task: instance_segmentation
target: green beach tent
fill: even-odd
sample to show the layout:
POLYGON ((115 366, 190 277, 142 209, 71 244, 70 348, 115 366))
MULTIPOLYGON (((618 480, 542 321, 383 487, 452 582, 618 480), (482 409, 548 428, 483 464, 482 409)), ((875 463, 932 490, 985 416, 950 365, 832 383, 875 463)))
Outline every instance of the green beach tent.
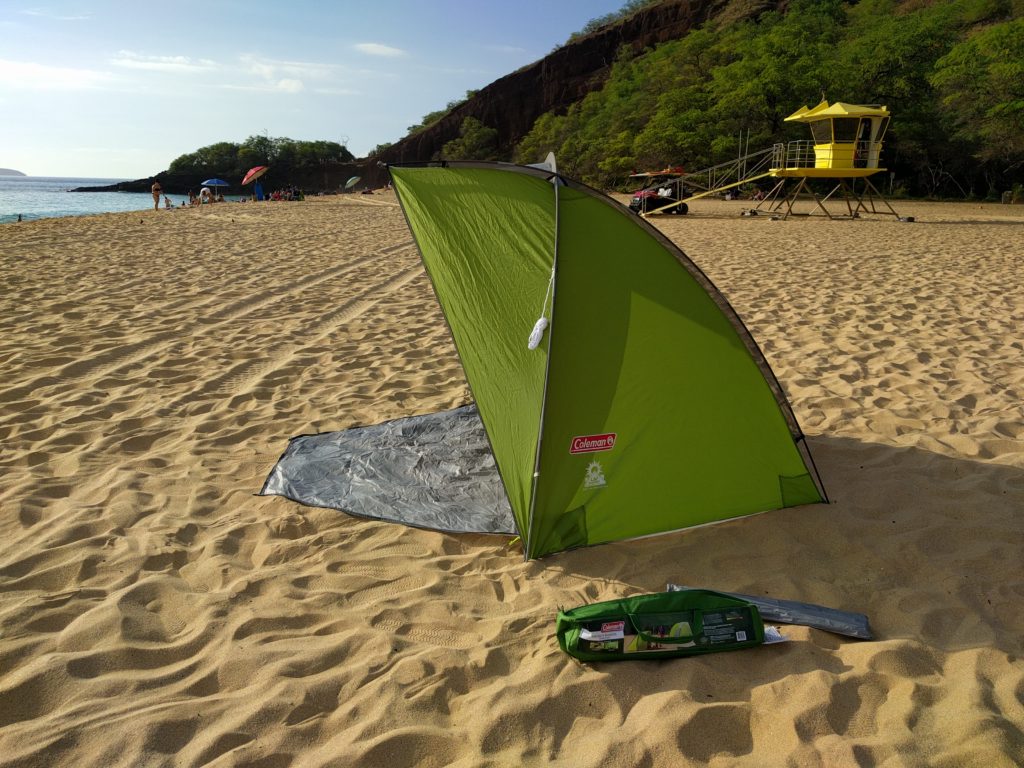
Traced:
POLYGON ((661 233, 614 200, 557 174, 551 166, 527 167, 495 163, 445 162, 390 167, 394 186, 461 357, 527 557, 536 557, 571 548, 666 532, 778 508, 827 500, 798 424, 766 360, 733 309, 700 269, 661 233))

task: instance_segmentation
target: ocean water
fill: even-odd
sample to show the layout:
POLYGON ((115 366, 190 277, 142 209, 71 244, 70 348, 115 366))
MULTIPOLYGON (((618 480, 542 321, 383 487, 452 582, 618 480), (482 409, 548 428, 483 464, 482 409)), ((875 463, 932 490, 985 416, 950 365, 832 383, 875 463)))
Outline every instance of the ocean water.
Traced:
MULTIPOLYGON (((24 220, 150 209, 153 205, 152 196, 148 193, 114 192, 72 193, 67 190, 84 186, 103 186, 113 184, 125 179, 74 178, 70 177, 38 177, 0 176, 0 224, 17 221, 20 214, 24 220)), ((180 195, 167 195, 175 206, 188 199, 180 195)))

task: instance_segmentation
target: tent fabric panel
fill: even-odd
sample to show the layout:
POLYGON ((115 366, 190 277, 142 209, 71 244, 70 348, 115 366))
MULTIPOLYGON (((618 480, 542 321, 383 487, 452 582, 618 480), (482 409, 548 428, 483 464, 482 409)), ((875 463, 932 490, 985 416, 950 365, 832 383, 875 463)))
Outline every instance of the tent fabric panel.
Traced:
POLYGON ((561 189, 558 274, 551 330, 551 358, 534 523, 528 542, 530 557, 567 548, 666 531, 785 506, 781 477, 804 491, 786 495, 804 502, 821 499, 793 439, 784 409, 737 327, 708 292, 706 283, 688 271, 674 252, 626 213, 585 190, 561 189), (615 434, 614 448, 574 454, 574 438, 615 434))
POLYGON ((487 433, 518 524, 523 531, 528 516, 546 365, 546 351, 526 349, 530 332, 541 313, 551 277, 554 246, 554 186, 537 176, 504 172, 497 168, 391 167, 395 187, 450 329, 487 433))

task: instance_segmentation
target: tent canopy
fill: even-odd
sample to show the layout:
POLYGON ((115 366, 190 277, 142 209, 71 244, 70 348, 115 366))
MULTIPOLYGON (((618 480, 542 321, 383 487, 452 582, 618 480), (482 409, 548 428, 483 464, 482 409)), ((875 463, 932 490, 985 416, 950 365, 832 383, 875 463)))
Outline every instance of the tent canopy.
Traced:
POLYGON ((801 431, 764 356, 729 304, 696 265, 651 225, 608 197, 556 174, 554 163, 541 167, 466 162, 390 168, 394 185, 460 355, 477 407, 293 440, 262 491, 362 515, 448 531, 520 533, 526 557, 537 557, 571 548, 660 533, 774 509, 826 500, 801 431))
POLYGON ((466 162, 390 167, 395 188, 460 354, 528 558, 571 548, 664 532, 772 509, 821 501, 825 498, 796 421, 760 350, 727 302, 695 264, 650 225, 602 194, 545 170, 504 164, 466 162), (533 350, 527 342, 541 317, 551 323, 533 350))

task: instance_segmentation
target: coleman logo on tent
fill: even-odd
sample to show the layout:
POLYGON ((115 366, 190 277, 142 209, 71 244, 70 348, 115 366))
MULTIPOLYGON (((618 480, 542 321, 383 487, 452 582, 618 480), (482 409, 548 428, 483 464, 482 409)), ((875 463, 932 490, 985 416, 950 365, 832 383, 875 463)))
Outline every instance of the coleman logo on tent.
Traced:
POLYGON ((576 454, 605 451, 610 450, 614 447, 617 435, 613 433, 574 437, 571 442, 570 451, 571 454, 576 454))

